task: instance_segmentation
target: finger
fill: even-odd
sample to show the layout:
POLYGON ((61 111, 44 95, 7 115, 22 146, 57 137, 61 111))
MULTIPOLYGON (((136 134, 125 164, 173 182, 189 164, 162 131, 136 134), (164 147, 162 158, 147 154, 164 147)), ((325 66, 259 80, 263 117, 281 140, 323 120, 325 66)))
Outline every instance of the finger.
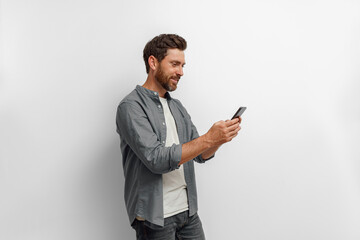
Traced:
POLYGON ((229 136, 234 137, 237 135, 241 128, 239 125, 237 128, 230 132, 229 131, 229 136))
POLYGON ((235 123, 235 124, 228 127, 227 126, 227 130, 231 132, 232 131, 234 131, 238 126, 239 128, 239 123, 235 123))
POLYGON ((225 122, 226 126, 228 127, 237 123, 238 121, 239 123, 239 118, 234 118, 234 119, 226 121, 225 122))
POLYGON ((236 137, 238 134, 238 132, 232 136, 232 139, 236 137))
POLYGON ((236 133, 228 138, 231 139, 228 141, 230 141, 238 135, 238 133, 236 133))

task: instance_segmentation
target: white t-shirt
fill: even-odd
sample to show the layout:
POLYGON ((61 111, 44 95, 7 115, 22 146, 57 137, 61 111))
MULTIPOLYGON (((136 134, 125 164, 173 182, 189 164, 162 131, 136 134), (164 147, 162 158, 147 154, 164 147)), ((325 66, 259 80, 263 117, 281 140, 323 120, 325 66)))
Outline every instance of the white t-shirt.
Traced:
MULTIPOLYGON (((182 212, 188 210, 188 200, 187 195, 186 184, 184 174, 183 165, 181 165, 180 168, 162 175, 163 181, 163 196, 164 214, 164 218, 172 216, 182 212)), ((165 145, 166 147, 171 146, 174 144, 179 144, 179 140, 175 121, 168 106, 166 98, 160 98, 163 108, 165 118, 166 128, 166 140, 165 145)))

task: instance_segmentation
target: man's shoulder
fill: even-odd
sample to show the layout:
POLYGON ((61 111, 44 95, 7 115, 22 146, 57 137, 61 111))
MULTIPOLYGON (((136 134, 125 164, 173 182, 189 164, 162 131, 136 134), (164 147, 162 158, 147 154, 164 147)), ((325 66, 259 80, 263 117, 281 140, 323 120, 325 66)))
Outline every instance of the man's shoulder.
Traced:
POLYGON ((165 95, 166 98, 169 99, 170 99, 170 101, 174 104, 183 108, 184 108, 184 107, 179 99, 173 97, 172 94, 171 95, 168 91, 165 95))
POLYGON ((117 107, 117 119, 126 119, 130 116, 131 117, 142 115, 144 113, 143 110, 144 106, 142 104, 143 100, 136 88, 133 90, 121 100, 117 107))
POLYGON ((126 104, 137 105, 141 102, 141 98, 140 94, 137 90, 136 88, 135 88, 120 101, 119 106, 122 105, 126 104))
POLYGON ((175 98, 171 98, 171 99, 173 103, 179 110, 184 117, 189 116, 190 116, 187 110, 184 106, 181 101, 175 98))
POLYGON ((171 97, 171 99, 174 103, 174 104, 178 105, 182 107, 184 107, 179 99, 178 99, 171 97))

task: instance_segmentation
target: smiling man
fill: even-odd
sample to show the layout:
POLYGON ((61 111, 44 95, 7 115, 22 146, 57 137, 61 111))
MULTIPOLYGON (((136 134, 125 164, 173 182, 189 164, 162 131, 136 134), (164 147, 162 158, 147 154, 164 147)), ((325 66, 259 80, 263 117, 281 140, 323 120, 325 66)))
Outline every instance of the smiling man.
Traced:
POLYGON ((241 118, 216 122, 206 134, 200 136, 191 120, 190 116, 180 101, 171 97, 169 92, 176 90, 180 80, 184 73, 186 41, 180 36, 173 34, 160 34, 147 43, 143 51, 143 55, 148 76, 143 86, 138 86, 121 101, 118 107, 116 120, 117 128, 120 138, 125 180, 125 202, 131 225, 136 231, 137 239, 154 239, 158 240, 187 239, 205 239, 204 233, 200 219, 197 213, 198 208, 194 167, 194 162, 203 163, 213 157, 218 148, 223 144, 230 141, 237 135, 240 128, 241 118))

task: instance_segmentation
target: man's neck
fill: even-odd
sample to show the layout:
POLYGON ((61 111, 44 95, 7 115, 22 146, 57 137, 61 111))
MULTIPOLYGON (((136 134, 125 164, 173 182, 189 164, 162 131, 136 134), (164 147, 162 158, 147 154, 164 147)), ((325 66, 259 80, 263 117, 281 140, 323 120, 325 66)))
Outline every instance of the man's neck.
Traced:
POLYGON ((166 89, 165 89, 156 81, 154 77, 149 74, 146 81, 142 86, 143 87, 150 90, 158 92, 159 96, 161 97, 165 97, 166 89))

